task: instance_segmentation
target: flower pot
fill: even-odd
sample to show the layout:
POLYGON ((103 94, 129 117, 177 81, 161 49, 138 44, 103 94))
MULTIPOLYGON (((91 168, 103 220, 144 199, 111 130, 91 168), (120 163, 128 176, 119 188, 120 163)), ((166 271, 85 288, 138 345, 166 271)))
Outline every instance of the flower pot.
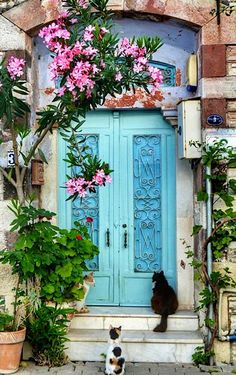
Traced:
POLYGON ((9 374, 14 373, 18 370, 21 357, 22 348, 26 333, 26 328, 22 328, 17 331, 9 332, 0 332, 0 374, 9 374))

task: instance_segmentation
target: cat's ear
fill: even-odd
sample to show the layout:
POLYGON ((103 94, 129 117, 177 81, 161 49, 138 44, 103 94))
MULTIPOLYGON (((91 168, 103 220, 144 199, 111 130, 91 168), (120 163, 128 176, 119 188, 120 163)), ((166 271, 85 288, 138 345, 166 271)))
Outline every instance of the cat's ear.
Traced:
POLYGON ((90 275, 93 276, 94 276, 94 272, 91 272, 90 275))
POLYGON ((120 326, 117 328, 121 331, 122 326, 120 326))
POLYGON ((162 275, 164 275, 164 272, 162 271, 159 273, 162 275))

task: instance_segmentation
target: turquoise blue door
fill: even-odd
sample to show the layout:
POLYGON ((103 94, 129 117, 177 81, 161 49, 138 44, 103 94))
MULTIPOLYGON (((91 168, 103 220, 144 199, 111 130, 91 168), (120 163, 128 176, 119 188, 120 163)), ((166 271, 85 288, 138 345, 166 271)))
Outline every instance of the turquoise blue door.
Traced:
MULTIPOLYGON (((152 293, 152 275, 154 271, 163 270, 171 284, 175 287, 176 267, 175 198, 176 193, 175 180, 175 134, 173 128, 164 121, 160 113, 153 111, 143 111, 97 111, 89 114, 83 127, 83 133, 86 137, 86 142, 93 154, 98 154, 100 158, 108 162, 113 170, 113 184, 100 188, 98 193, 86 197, 81 203, 79 199, 73 202, 65 200, 66 196, 65 189, 60 189, 59 196, 59 225, 67 227, 72 226, 75 220, 85 220, 87 216, 93 217, 93 223, 91 229, 92 240, 99 246, 100 254, 88 264, 89 268, 95 271, 96 285, 90 293, 88 303, 98 305, 149 306, 152 293)), ((64 161, 67 146, 61 138, 59 144, 59 182, 62 187, 68 173, 64 161)), ((82 138, 80 132, 78 139, 82 138)))

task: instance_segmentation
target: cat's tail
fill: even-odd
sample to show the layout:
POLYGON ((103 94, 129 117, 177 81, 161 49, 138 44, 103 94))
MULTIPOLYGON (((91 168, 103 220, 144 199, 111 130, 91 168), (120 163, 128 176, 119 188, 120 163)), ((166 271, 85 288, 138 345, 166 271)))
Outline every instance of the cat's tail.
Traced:
POLYGON ((155 332, 165 332, 167 328, 167 322, 168 314, 162 314, 161 316, 161 320, 159 325, 158 325, 152 330, 155 332))

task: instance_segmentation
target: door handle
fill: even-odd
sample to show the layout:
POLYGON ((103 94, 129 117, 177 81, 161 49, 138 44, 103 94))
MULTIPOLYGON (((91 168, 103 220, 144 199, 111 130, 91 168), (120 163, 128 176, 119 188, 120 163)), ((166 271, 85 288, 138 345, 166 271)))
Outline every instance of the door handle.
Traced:
MULTIPOLYGON (((128 246, 128 233, 127 229, 125 229, 124 234, 124 248, 127 248, 128 246)), ((125 224, 122 225, 123 228, 127 228, 127 225, 125 224)))
POLYGON ((110 233, 109 228, 107 228, 106 233, 106 246, 109 247, 110 247, 110 233))

